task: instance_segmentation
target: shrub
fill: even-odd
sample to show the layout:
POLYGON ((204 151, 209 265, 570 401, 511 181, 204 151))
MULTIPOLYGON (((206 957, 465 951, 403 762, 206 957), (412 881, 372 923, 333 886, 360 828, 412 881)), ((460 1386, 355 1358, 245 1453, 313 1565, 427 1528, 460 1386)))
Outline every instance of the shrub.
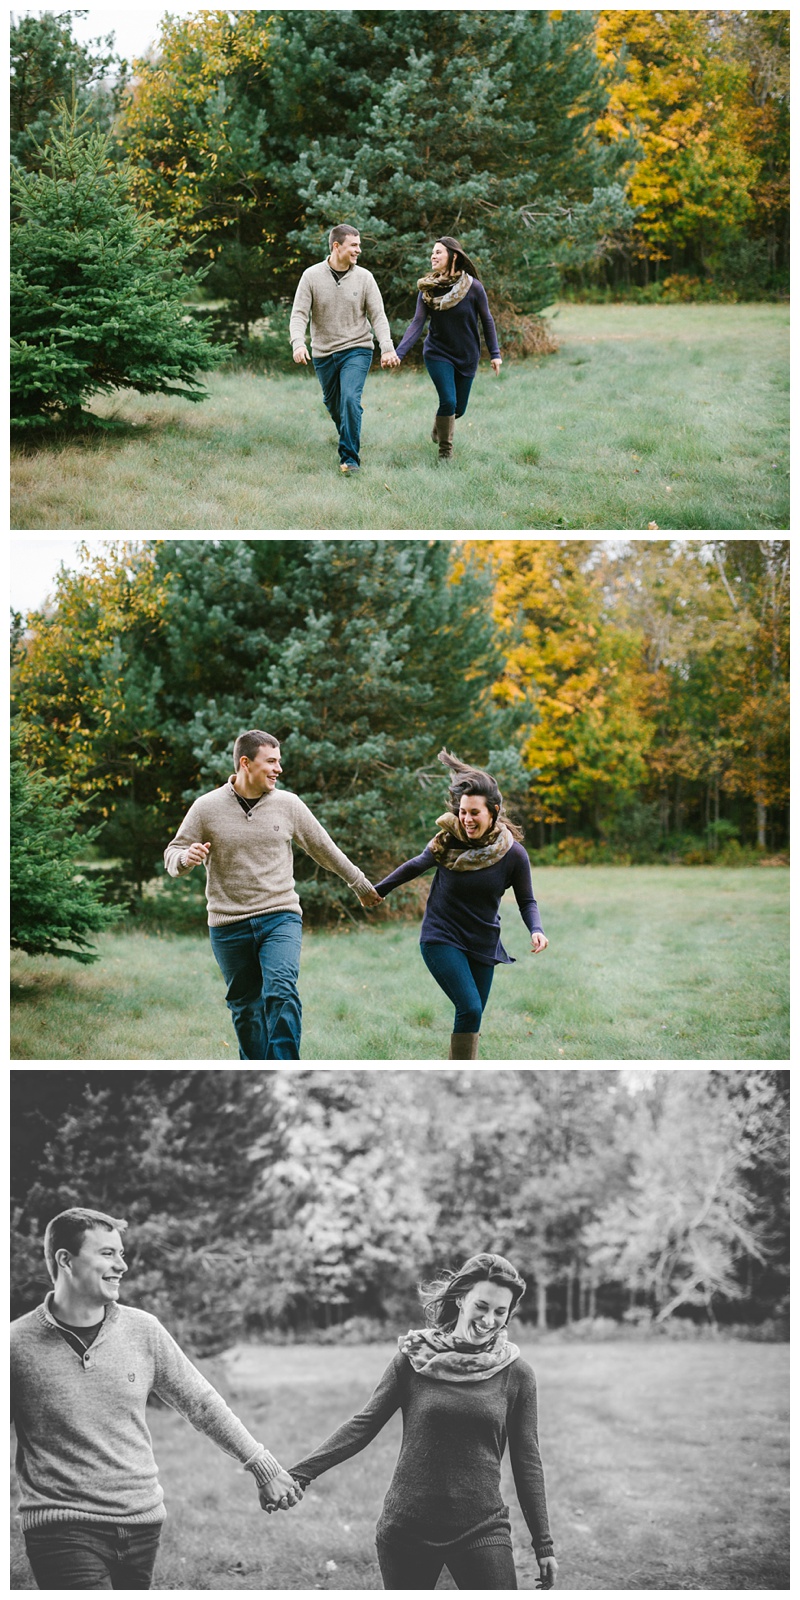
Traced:
POLYGON ((28 771, 19 756, 19 735, 13 730, 10 779, 11 852, 10 857, 11 946, 31 954, 70 957, 86 965, 98 959, 98 954, 85 935, 100 931, 117 919, 118 912, 101 904, 102 881, 91 882, 77 870, 78 855, 99 830, 90 831, 81 838, 75 828, 83 808, 81 802, 66 800, 67 781, 28 771))
POLYGON ((11 414, 14 427, 32 429, 54 421, 99 423, 81 410, 92 394, 126 386, 142 393, 164 393, 198 401, 206 396, 196 373, 214 363, 205 330, 185 310, 183 299, 192 282, 181 272, 186 250, 171 243, 167 226, 141 214, 132 202, 128 169, 113 166, 108 136, 83 128, 62 101, 59 131, 47 148, 48 164, 35 172, 12 172, 14 212, 11 229, 11 414))

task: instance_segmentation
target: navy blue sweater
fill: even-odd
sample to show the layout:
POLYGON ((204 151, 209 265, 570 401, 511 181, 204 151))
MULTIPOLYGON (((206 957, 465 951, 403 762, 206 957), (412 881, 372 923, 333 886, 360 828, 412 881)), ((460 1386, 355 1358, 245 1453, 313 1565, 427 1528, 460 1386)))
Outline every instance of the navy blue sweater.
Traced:
POLYGON ((464 376, 474 376, 478 368, 481 350, 480 329, 481 323, 491 358, 500 358, 500 351, 495 327, 489 308, 485 288, 475 278, 461 302, 443 310, 431 309, 419 293, 415 315, 395 351, 401 359, 417 341, 430 314, 430 328, 423 346, 423 356, 449 361, 464 376))
MULTIPOLYGON (((529 859, 522 845, 515 841, 504 857, 493 865, 473 871, 438 868, 432 884, 420 933, 420 942, 445 943, 462 950, 479 961, 492 965, 513 962, 500 941, 500 901, 508 888, 512 888, 523 920, 531 933, 543 930, 532 888, 529 859)), ((427 846, 420 855, 404 863, 374 886, 383 898, 396 887, 437 866, 436 858, 427 846)))

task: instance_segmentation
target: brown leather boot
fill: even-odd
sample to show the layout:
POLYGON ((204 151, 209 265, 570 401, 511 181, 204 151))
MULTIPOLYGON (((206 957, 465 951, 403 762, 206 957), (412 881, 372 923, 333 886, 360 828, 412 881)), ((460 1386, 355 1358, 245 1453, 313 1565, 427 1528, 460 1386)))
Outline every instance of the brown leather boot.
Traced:
POLYGON ((454 434, 455 416, 441 416, 437 415, 434 420, 434 424, 431 436, 434 443, 438 443, 438 455, 440 460, 449 460, 453 458, 454 448, 454 434))
POLYGON ((479 1033, 451 1033, 450 1046, 447 1060, 470 1060, 478 1058, 479 1033))

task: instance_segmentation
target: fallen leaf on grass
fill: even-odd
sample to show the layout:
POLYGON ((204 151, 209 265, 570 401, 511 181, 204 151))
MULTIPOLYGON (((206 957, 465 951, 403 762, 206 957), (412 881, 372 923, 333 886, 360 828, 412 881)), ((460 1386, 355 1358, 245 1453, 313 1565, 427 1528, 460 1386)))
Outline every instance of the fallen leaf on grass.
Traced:
POLYGON ((648 530, 652 530, 659 531, 659 525, 654 521, 649 521, 647 527, 648 525, 648 530))

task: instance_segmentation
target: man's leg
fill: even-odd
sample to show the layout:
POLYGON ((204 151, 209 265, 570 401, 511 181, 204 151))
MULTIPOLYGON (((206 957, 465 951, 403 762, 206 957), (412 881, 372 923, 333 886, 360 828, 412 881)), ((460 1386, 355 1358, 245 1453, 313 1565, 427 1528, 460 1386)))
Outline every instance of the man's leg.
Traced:
POLYGON ((330 414, 338 433, 341 428, 341 410, 339 365, 338 358, 334 355, 329 357, 319 358, 313 357, 313 364, 322 388, 324 403, 330 414))
POLYGON ((257 927, 258 947, 262 979, 262 1000, 266 1024, 267 1042, 264 1060, 300 1060, 302 1009, 297 987, 301 947, 302 917, 294 912, 279 912, 253 920, 257 927))
POLYGON ((359 455, 362 413, 361 398, 366 378, 372 362, 372 350, 358 348, 341 353, 339 378, 341 413, 339 455, 342 463, 361 464, 359 455))
POLYGON ((111 1571, 112 1587, 116 1590, 149 1590, 152 1584, 153 1572, 160 1539, 161 1523, 136 1526, 131 1524, 115 1527, 117 1560, 111 1571))
POLYGON ((211 926, 209 931, 213 953, 227 983, 226 1001, 231 1013, 239 1045, 239 1057, 243 1060, 263 1060, 267 1058, 267 1032, 262 993, 262 975, 257 942, 252 923, 258 919, 245 919, 234 923, 211 926))
POLYGON ((113 1542, 102 1528, 90 1523, 76 1521, 48 1523, 25 1532, 26 1551, 37 1586, 41 1590, 87 1589, 92 1590, 113 1588, 110 1572, 114 1559, 113 1542))

